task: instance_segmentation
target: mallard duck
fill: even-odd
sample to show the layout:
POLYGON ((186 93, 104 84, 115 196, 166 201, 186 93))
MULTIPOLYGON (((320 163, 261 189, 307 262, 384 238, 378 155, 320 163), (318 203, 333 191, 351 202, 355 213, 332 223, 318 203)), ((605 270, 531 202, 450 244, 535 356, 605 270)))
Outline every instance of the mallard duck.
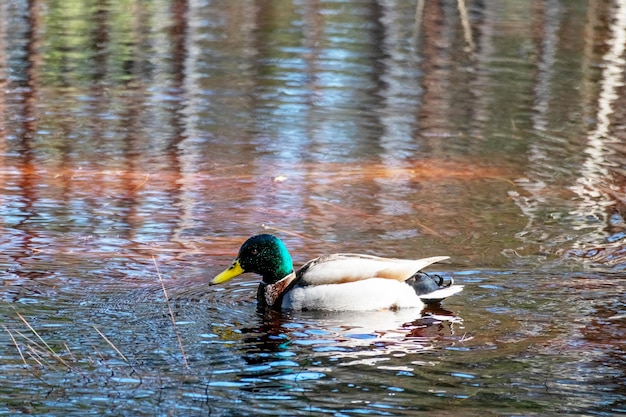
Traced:
POLYGON ((257 296, 260 307, 269 307, 273 309, 347 311, 411 308, 424 308, 424 302, 437 302, 460 291, 464 288, 451 282, 444 284, 442 278, 436 279, 419 272, 428 265, 450 258, 446 256, 438 256, 415 260, 392 259, 360 254, 343 253, 321 256, 306 263, 299 270, 294 271, 292 258, 285 244, 278 238, 269 234, 261 234, 252 237, 244 242, 231 266, 213 278, 211 285, 223 283, 243 273, 252 272, 261 275, 262 281, 258 287, 257 296))

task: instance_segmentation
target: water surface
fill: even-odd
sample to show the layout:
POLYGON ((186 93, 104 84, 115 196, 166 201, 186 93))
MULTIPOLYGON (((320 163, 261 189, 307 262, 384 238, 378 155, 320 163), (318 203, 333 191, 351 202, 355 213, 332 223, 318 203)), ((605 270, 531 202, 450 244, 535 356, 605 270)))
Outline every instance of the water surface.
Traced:
POLYGON ((327 1, 217 2, 158 1, 5 2, 0 5, 0 287, 0 414, 7 415, 481 415, 612 415, 625 413, 625 197, 623 92, 626 4, 622 1, 443 1, 327 1), (451 260, 433 269, 466 286, 465 292, 420 312, 411 311, 332 314, 293 312, 259 315, 254 298, 258 278, 248 275, 219 287, 208 287, 209 279, 228 265, 246 237, 264 230, 285 240, 297 265, 321 254, 341 251, 410 258, 449 254, 451 260))

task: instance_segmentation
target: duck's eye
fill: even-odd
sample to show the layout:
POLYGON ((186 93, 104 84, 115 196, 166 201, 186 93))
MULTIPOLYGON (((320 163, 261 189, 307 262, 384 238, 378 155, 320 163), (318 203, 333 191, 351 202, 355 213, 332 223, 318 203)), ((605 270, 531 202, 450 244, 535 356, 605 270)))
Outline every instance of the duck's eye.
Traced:
POLYGON ((251 251, 252 255, 257 255, 258 253, 258 249, 256 248, 252 248, 251 251))

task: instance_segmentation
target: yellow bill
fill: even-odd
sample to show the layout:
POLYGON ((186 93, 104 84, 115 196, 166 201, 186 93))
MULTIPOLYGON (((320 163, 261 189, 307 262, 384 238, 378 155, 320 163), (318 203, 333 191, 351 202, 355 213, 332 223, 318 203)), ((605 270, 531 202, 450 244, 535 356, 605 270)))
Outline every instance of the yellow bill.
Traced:
POLYGON ((239 259, 236 259, 230 267, 219 274, 212 279, 211 285, 219 284, 227 281, 235 277, 244 273, 245 272, 242 268, 239 262, 239 259))

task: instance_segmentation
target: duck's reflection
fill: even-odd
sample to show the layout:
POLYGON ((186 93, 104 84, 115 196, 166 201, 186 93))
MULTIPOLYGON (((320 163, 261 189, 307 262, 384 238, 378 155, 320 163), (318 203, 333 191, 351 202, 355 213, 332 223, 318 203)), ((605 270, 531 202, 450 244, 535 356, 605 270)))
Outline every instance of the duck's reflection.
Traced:
POLYGON ((256 365, 292 357, 294 361, 304 355, 309 361, 313 358, 330 358, 338 366, 350 364, 341 362, 341 358, 376 357, 382 358, 392 352, 396 356, 400 354, 417 353, 433 349, 461 338, 462 319, 440 305, 428 305, 425 310, 407 309, 364 312, 324 312, 302 311, 294 312, 258 311, 258 325, 240 330, 244 333, 246 350, 243 356, 247 364, 256 365))

